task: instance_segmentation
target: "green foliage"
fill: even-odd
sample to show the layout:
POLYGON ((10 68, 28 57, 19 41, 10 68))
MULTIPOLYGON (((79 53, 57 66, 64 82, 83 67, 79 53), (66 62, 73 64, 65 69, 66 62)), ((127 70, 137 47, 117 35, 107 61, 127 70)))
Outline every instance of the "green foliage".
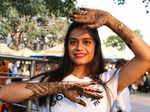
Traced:
POLYGON ((77 8, 75 8, 76 2, 76 0, 0 0, 0 14, 4 17, 8 17, 9 15, 12 16, 13 12, 18 12, 14 14, 18 14, 20 16, 25 16, 23 15, 28 16, 26 15, 32 16, 36 16, 37 14, 44 15, 51 15, 62 16, 66 16, 71 12, 77 8))
POLYGON ((111 46, 115 48, 120 51, 125 49, 126 45, 124 42, 119 36, 115 35, 112 35, 108 37, 106 41, 104 41, 104 45, 105 43, 106 47, 110 47, 111 46))
MULTIPOLYGON (((23 38, 28 39, 26 40, 30 42, 32 40, 39 38, 38 40, 42 40, 42 42, 47 35, 53 35, 49 39, 50 41, 52 37, 56 37, 55 42, 58 38, 58 43, 60 39, 61 43, 62 42, 65 34, 68 23, 66 19, 58 18, 61 17, 67 17, 72 11, 76 9, 76 0, 0 0, 0 38, 1 36, 5 39, 7 39, 8 34, 10 34, 11 33, 13 37, 19 30, 19 32, 23 31, 24 33, 23 38)), ((0 42, 2 42, 1 39, 0 42)))
MULTIPOLYGON (((146 10, 147 15, 149 12, 150 4, 149 6, 150 0, 141 0, 141 2, 144 6, 146 10)), ((124 5, 126 1, 127 0, 113 0, 115 4, 120 5, 124 5)))
POLYGON ((115 4, 120 5, 124 5, 125 4, 125 0, 113 0, 115 4))
POLYGON ((56 16, 60 16, 67 17, 72 11, 76 10, 76 6, 75 5, 77 0, 47 0, 45 5, 46 5, 47 8, 48 6, 48 11, 52 13, 50 14, 55 14, 56 16))
MULTIPOLYGON (((104 45, 107 47, 113 47, 120 51, 124 50, 126 47, 126 45, 124 41, 117 35, 113 35, 109 36, 105 41, 104 39, 104 45)), ((140 30, 135 30, 134 32, 142 38, 142 33, 141 35, 140 30)))
MULTIPOLYGON (((69 14, 79 8, 76 6, 77 0, 0 0, 0 38, 2 35, 3 39, 7 39, 8 34, 12 34, 14 36, 19 30, 19 32, 23 31, 24 33, 23 38, 30 42, 33 40, 39 40, 44 41, 45 36, 49 39, 49 43, 46 44, 50 44, 63 42, 65 34, 66 31, 69 23, 68 23, 67 19, 69 14), (65 17, 65 20, 64 18, 60 17, 65 17)), ((113 0, 116 4, 121 5, 125 4, 125 0, 113 0)), ((120 50, 124 49, 124 45, 117 44, 119 50, 120 50)), ((143 2, 141 3, 147 4, 146 7, 148 7, 148 1, 149 0, 143 0, 143 2)), ((123 42, 117 37, 116 36, 118 43, 123 42)), ((116 40, 112 36, 110 40, 116 40)), ((116 46, 114 41, 113 45, 116 46)), ((50 45, 48 46, 52 46, 54 45, 50 45)))

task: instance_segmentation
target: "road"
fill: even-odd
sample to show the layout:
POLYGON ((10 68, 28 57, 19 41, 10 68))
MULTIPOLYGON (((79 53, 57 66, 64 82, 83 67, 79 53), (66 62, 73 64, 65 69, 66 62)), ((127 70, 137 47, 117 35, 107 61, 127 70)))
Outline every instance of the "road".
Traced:
POLYGON ((137 95, 131 95, 131 102, 132 108, 132 112, 150 112, 150 95, 139 95, 135 94, 137 95))

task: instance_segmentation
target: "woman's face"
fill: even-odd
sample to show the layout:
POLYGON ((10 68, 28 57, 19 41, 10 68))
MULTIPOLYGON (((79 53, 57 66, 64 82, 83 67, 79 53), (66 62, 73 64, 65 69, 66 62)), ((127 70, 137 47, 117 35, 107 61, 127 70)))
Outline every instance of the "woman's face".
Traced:
POLYGON ((88 31, 89 30, 78 28, 74 28, 76 29, 73 29, 69 37, 69 42, 68 46, 69 50, 69 55, 74 64, 79 65, 85 65, 92 61, 93 57, 94 57, 95 47, 95 43, 93 39, 93 38, 88 31))

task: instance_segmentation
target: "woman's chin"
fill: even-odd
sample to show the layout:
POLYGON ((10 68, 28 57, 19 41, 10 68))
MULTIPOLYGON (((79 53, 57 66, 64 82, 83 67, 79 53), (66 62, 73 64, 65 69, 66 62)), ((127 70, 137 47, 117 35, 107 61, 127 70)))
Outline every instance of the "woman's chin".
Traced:
POLYGON ((76 67, 77 66, 86 65, 89 63, 85 62, 80 62, 82 61, 78 62, 75 62, 76 67))

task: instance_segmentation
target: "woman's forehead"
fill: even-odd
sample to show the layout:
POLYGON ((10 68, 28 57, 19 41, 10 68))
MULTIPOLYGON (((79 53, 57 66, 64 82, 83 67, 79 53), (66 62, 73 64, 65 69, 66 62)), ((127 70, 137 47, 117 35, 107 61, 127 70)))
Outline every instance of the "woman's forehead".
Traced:
POLYGON ((76 28, 71 31, 73 32, 71 32, 69 37, 72 38, 86 38, 84 37, 89 38, 93 39, 93 38, 87 29, 77 28, 76 28))

